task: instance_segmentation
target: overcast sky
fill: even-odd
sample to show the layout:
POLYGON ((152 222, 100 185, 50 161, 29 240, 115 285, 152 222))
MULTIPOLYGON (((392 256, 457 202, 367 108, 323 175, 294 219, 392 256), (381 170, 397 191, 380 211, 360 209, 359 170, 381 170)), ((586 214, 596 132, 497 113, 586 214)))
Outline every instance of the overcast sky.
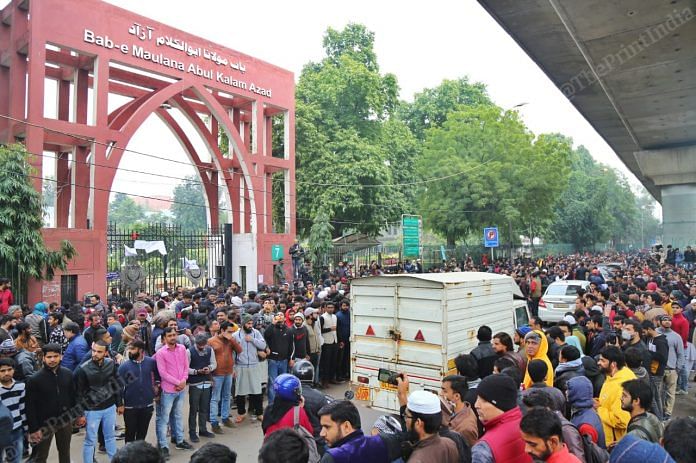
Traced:
MULTIPOLYGON (((636 185, 636 180, 611 149, 536 65, 480 6, 475 0, 432 0, 426 3, 353 0, 349 2, 321 1, 292 1, 236 2, 220 0, 108 0, 108 2, 290 70, 298 77, 303 65, 323 58, 322 36, 327 27, 342 28, 349 22, 362 23, 375 33, 375 45, 381 71, 394 73, 397 77, 403 99, 412 100, 414 93, 439 84, 442 80, 468 76, 471 80, 485 83, 493 101, 506 110, 520 103, 528 103, 519 110, 525 122, 534 133, 559 132, 572 137, 577 145, 585 145, 596 159, 620 170, 636 185)), ((130 148, 187 160, 178 144, 154 116, 132 140, 130 148)), ((143 182, 119 173, 114 190, 147 194, 165 194, 172 190, 171 182, 165 179, 149 178, 143 182)), ((127 153, 121 166, 128 168, 149 168, 157 172, 174 171, 178 174, 192 174, 194 169, 177 164, 149 160, 127 153)))

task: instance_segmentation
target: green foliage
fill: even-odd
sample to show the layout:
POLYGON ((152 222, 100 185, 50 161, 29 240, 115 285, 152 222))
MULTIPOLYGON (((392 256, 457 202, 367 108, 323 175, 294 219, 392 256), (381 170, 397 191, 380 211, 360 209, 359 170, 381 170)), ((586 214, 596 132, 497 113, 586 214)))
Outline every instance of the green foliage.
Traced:
POLYGON ((405 125, 391 118, 397 105, 398 88, 395 76, 380 74, 373 49, 374 35, 360 25, 350 24, 342 31, 328 30, 324 39, 326 57, 319 63, 309 63, 303 70, 296 89, 296 146, 298 231, 305 237, 310 232, 312 221, 307 219, 315 216, 317 208, 321 208, 335 225, 333 230, 336 235, 349 230, 375 235, 390 221, 396 221, 407 207, 413 193, 402 187, 372 187, 366 186, 399 183, 396 179, 408 178, 412 173, 409 169, 418 152, 417 144, 405 125))
POLYGON ((343 31, 338 31, 332 28, 328 28, 323 39, 323 46, 327 54, 327 58, 335 64, 345 55, 362 64, 370 71, 378 71, 378 67, 376 55, 374 52, 374 33, 368 30, 364 25, 352 23, 349 23, 343 31))
POLYGON ((402 103, 399 109, 399 116, 407 125, 418 140, 424 140, 427 129, 442 126, 450 113, 456 110, 461 106, 491 105, 493 104, 488 95, 485 85, 481 83, 470 83, 467 76, 456 80, 445 80, 437 87, 425 89, 421 92, 416 94, 412 103, 402 103))
MULTIPOLYGON (((550 237, 559 242, 571 243, 576 250, 590 249, 595 244, 610 241, 614 247, 625 247, 629 244, 641 245, 641 212, 638 199, 631 189, 626 179, 618 172, 593 160, 586 148, 580 146, 573 153, 571 161, 572 172, 567 187, 555 205, 555 217, 550 228, 550 237)), ((658 231, 653 227, 653 238, 658 231)), ((651 211, 647 214, 654 218, 651 211)))
POLYGON ((23 145, 16 144, 8 146, 0 146, 0 164, 3 168, 0 172, 0 257, 6 268, 16 268, 21 276, 39 279, 52 279, 56 269, 65 270, 69 261, 77 254, 74 248, 68 241, 62 241, 58 251, 52 251, 46 248, 41 231, 43 223, 42 199, 41 194, 36 191, 29 176, 33 174, 33 170, 28 161, 29 155, 23 145))
POLYGON ((503 111, 489 104, 470 107, 464 106, 448 115, 442 127, 428 129, 424 151, 417 163, 418 178, 449 177, 425 184, 420 196, 420 204, 425 226, 446 239, 449 246, 471 234, 479 235, 485 226, 507 224, 511 221, 515 229, 521 223, 550 218, 552 211, 544 202, 558 194, 565 184, 568 173, 566 165, 570 149, 568 145, 546 136, 535 140, 514 111, 503 111))
POLYGON ((144 208, 138 204, 129 196, 123 193, 116 193, 113 200, 109 205, 109 221, 121 227, 129 227, 137 223, 143 222, 145 218, 144 208))
POLYGON ((205 198, 203 190, 203 186, 195 175, 191 175, 184 178, 183 182, 174 188, 174 202, 172 203, 171 210, 174 216, 173 224, 180 226, 184 230, 201 230, 207 228, 207 219, 205 198))
POLYGON ((319 210, 314 218, 308 237, 308 241, 309 257, 316 272, 321 268, 321 266, 326 265, 328 252, 333 248, 332 237, 333 227, 329 221, 329 214, 325 211, 319 210))

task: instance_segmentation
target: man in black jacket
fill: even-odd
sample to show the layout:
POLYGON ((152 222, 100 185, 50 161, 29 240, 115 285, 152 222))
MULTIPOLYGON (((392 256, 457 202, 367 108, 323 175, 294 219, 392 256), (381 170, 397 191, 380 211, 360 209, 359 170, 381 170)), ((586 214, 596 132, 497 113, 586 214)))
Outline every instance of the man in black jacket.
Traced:
POLYGON ((490 327, 484 325, 479 328, 477 333, 478 345, 470 353, 476 360, 478 365, 479 377, 482 379, 491 374, 492 374, 494 364, 498 357, 491 344, 492 335, 492 331, 490 327))
POLYGON ((274 315, 273 324, 268 326, 264 332, 264 336, 267 346, 266 352, 268 356, 268 400, 269 404, 273 402, 275 396, 272 387, 270 387, 277 376, 288 373, 288 367, 289 361, 292 357, 294 344, 293 337, 285 323, 285 317, 281 311, 274 315))
POLYGON ((101 423, 104 435, 105 445, 108 457, 112 459, 117 450, 116 446, 115 431, 117 408, 119 413, 123 413, 121 389, 118 377, 118 367, 112 359, 107 358, 108 344, 102 340, 92 343, 92 358, 80 366, 76 372, 76 382, 78 395, 83 398, 87 424, 83 450, 83 461, 88 462, 93 460, 94 453, 98 430, 101 423))
POLYGON ((43 368, 26 380, 26 406, 27 422, 30 442, 37 444, 34 448, 32 461, 38 463, 46 463, 48 456, 53 435, 55 435, 59 456, 59 463, 70 463, 70 445, 72 434, 72 423, 74 419, 78 426, 84 424, 84 417, 77 417, 76 400, 77 395, 71 370, 60 366, 61 356, 61 345, 48 343, 42 347, 43 357, 43 368))
POLYGON ((663 382, 666 364, 668 359, 669 347, 665 336, 657 331, 652 321, 648 320, 643 320, 642 326, 647 336, 647 346, 651 356, 651 363, 648 370, 653 396, 652 411, 661 421, 663 418, 664 410, 662 398, 663 382))

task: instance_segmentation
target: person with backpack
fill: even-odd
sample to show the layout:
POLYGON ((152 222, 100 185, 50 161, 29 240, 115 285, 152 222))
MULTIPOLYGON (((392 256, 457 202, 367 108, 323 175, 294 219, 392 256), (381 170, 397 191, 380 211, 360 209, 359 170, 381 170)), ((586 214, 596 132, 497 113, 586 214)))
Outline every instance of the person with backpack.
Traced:
POLYGON ((293 367, 291 373, 299 379, 302 385, 302 396, 304 400, 304 409, 313 427, 313 435, 318 444, 322 439, 320 436, 321 428, 319 412, 324 406, 334 401, 334 399, 312 387, 314 376, 314 368, 310 361, 306 360, 298 360, 293 367))
POLYGON ((595 444, 602 448, 606 448, 604 431, 601 420, 594 408, 593 393, 593 385, 587 377, 579 376, 570 379, 567 383, 567 392, 568 404, 571 411, 570 420, 572 424, 576 426, 582 436, 589 436, 595 444))
POLYGON ((14 360, 3 357, 0 361, 0 427, 3 431, 0 435, 0 461, 11 463, 20 463, 22 459, 24 440, 24 427, 26 423, 25 405, 26 399, 25 383, 14 381, 14 360))
POLYGON ((521 434, 525 444, 525 452, 529 455, 536 461, 552 463, 581 463, 581 460, 574 455, 570 453, 563 440, 561 420, 556 413, 547 408, 537 407, 527 412, 523 417, 520 423, 521 434))
POLYGON ((311 435, 313 428, 311 423, 303 406, 302 389, 301 382, 295 375, 284 373, 275 378, 272 385, 276 398, 273 403, 269 404, 263 414, 262 429, 265 437, 278 430, 284 428, 290 428, 294 427, 294 409, 298 408, 299 416, 299 426, 303 428, 311 435))
POLYGON ((552 399, 540 390, 533 390, 532 393, 523 397, 523 403, 527 408, 528 411, 540 408, 544 408, 550 410, 557 416, 560 421, 562 434, 561 435, 562 441, 568 452, 579 460, 580 463, 586 463, 584 447, 583 442, 583 438, 576 426, 566 419, 560 411, 554 410, 552 399))

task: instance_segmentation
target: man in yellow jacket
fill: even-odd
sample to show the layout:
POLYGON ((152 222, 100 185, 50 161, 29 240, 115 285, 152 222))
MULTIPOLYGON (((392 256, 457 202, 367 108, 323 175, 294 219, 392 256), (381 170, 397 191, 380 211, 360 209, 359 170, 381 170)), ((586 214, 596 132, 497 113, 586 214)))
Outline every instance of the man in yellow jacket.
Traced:
POLYGON ((617 346, 608 346, 602 349, 598 362, 600 369, 607 376, 601 390, 599 399, 594 399, 594 406, 602 422, 607 446, 614 444, 624 436, 631 417, 629 412, 623 410, 621 406, 622 384, 626 381, 636 378, 633 372, 626 366, 623 352, 617 346))
MULTIPOLYGON (((546 377, 545 382, 549 387, 553 387, 554 375, 554 370, 548 356, 548 341, 546 335, 541 330, 535 330, 528 333, 527 334, 524 339, 524 346, 527 357, 527 366, 533 360, 537 359, 546 362, 548 369, 548 373, 546 377)), ((524 388, 527 389, 534 383, 527 370, 525 371, 524 382, 524 388)))

